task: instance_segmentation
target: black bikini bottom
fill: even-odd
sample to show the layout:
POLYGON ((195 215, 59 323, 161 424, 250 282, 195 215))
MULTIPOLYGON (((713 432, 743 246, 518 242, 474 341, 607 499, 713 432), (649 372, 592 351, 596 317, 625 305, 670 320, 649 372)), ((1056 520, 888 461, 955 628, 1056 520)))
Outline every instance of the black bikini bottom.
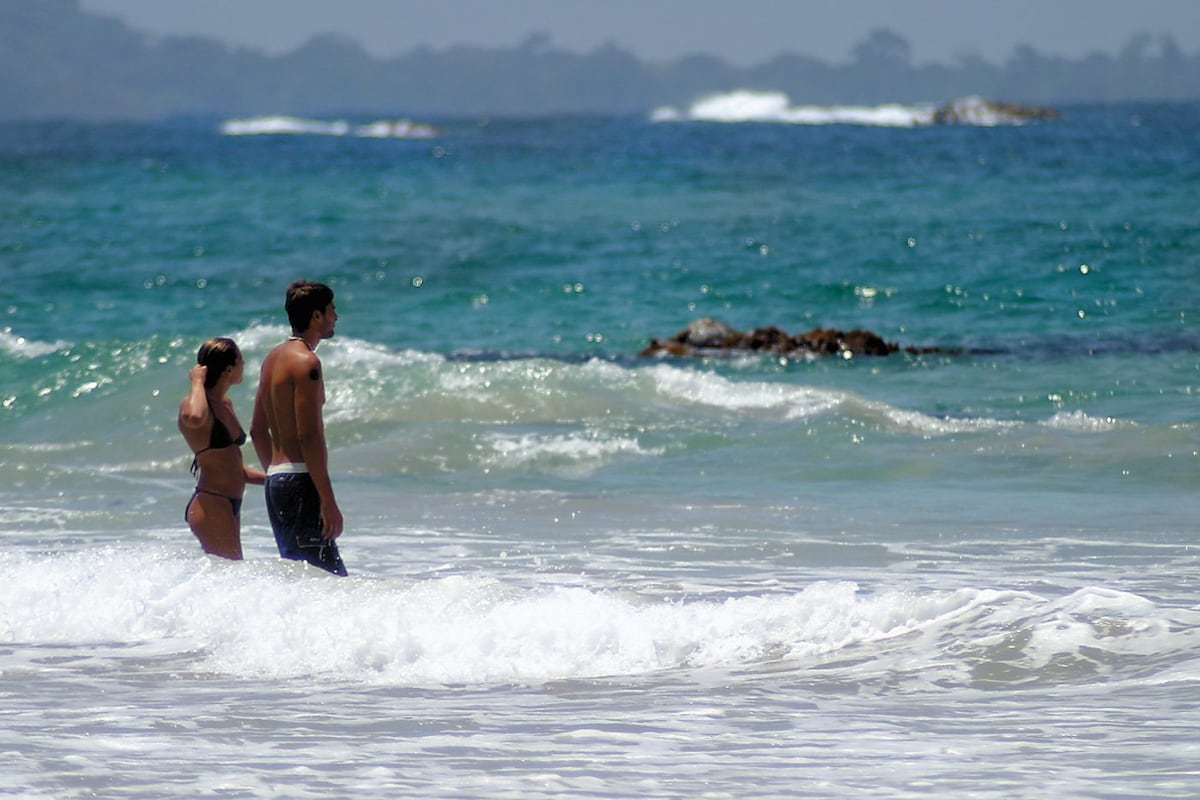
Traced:
POLYGON ((226 499, 231 505, 233 514, 235 518, 239 517, 242 504, 242 498, 233 498, 210 491, 197 488, 189 500, 185 507, 184 516, 184 520, 186 523, 189 510, 192 503, 198 494, 205 494, 226 499))

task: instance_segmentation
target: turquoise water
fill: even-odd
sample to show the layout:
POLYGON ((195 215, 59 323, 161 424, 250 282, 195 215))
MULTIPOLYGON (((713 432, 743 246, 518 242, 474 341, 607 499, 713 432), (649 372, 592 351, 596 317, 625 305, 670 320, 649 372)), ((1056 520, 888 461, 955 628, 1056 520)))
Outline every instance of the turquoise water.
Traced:
MULTIPOLYGON (((0 126, 0 645, 1 787, 30 796, 344 796, 650 796, 1189 797, 1195 786, 1197 647, 1196 535, 1200 373, 1200 106, 1069 107, 1062 122, 951 127, 679 121, 597 117, 439 121, 398 139, 311 133, 223 135, 219 119, 136 125, 25 124, 0 126), (279 561, 255 490, 244 509, 245 563, 205 558, 181 521, 190 458, 173 420, 199 342, 232 334, 246 351, 249 377, 285 331, 282 290, 296 276, 323 280, 337 292, 338 336, 325 344, 331 465, 348 528, 341 547, 352 577, 340 583, 279 561), (707 315, 741 328, 867 327, 900 344, 962 349, 962 353, 814 359, 739 356, 694 361, 638 357, 641 348, 707 315)), ((255 390, 250 377, 233 395, 245 423, 255 390)))

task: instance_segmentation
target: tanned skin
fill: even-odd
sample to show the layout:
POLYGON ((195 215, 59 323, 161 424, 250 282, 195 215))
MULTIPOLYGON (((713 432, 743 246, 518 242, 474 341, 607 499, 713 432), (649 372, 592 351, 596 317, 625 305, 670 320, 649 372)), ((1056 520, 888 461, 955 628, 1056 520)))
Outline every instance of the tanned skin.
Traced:
POLYGON ((264 469, 276 464, 304 462, 319 496, 323 537, 331 542, 343 533, 343 518, 336 499, 328 469, 328 459, 323 420, 325 393, 321 363, 315 352, 320 340, 333 337, 337 315, 335 305, 331 302, 323 311, 314 311, 307 327, 302 331, 293 330, 293 338, 274 347, 262 363, 250 431, 256 453, 264 469))
POLYGON ((235 436, 241 432, 241 426, 227 393, 231 386, 242 381, 244 363, 240 353, 235 364, 226 368, 213 388, 205 389, 208 366, 194 365, 189 373, 190 390, 181 402, 177 422, 180 432, 196 456, 200 468, 197 489, 201 490, 189 504, 187 518, 190 527, 206 553, 234 560, 243 559, 240 535, 240 520, 235 516, 227 498, 242 498, 246 483, 261 485, 266 477, 262 471, 243 463, 240 448, 233 446, 215 450, 206 450, 216 417, 235 436))

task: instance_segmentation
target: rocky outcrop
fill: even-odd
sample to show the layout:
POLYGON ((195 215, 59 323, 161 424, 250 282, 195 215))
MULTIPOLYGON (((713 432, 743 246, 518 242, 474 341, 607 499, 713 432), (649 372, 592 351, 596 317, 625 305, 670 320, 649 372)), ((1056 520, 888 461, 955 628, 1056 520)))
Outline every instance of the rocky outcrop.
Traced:
POLYGON ((1056 109, 1046 106, 1035 106, 993 101, 978 97, 968 97, 947 104, 936 109, 932 118, 933 124, 962 124, 987 126, 1020 124, 1031 121, 1039 121, 1059 119, 1061 115, 1056 109))
POLYGON ((723 321, 707 317, 695 320, 667 340, 654 339, 640 352, 641 356, 701 356, 743 353, 773 354, 797 358, 828 355, 847 357, 860 356, 884 356, 899 352, 918 354, 956 352, 944 348, 906 347, 887 341, 872 331, 857 328, 848 331, 816 327, 804 333, 792 335, 774 326, 760 327, 747 332, 736 330, 723 321))

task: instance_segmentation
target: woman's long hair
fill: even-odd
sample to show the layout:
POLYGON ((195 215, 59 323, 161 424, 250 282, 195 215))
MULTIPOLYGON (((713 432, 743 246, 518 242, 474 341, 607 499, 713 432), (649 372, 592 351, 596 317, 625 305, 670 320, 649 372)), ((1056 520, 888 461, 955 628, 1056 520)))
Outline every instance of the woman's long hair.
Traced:
POLYGON ((240 355, 240 349, 232 339, 224 337, 217 337, 208 340, 202 344, 197 353, 197 363, 206 367, 205 388, 210 389, 214 387, 227 367, 235 366, 240 355))

